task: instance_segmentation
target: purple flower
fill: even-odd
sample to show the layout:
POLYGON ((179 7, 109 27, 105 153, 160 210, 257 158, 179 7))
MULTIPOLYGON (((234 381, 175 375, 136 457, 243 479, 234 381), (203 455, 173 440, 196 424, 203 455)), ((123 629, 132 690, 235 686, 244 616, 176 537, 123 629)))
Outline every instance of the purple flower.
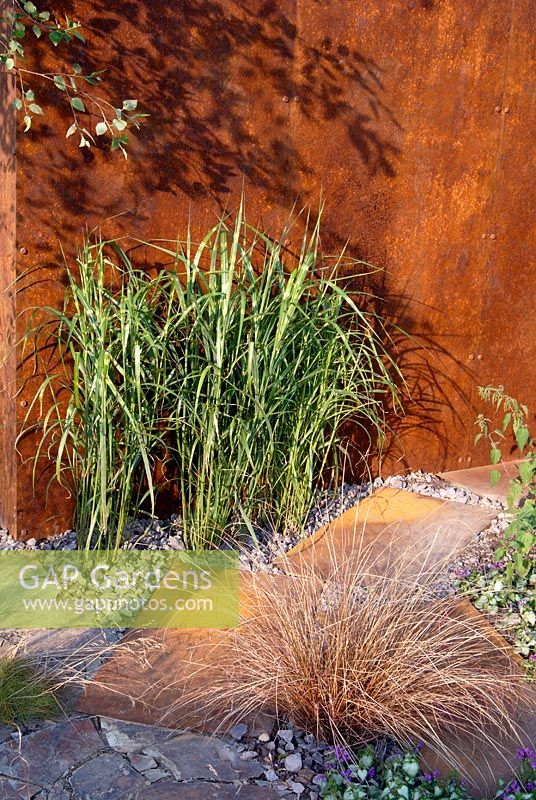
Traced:
POLYGON ((342 772, 343 777, 347 779, 347 780, 351 780, 353 776, 353 773, 351 769, 347 769, 342 772))
POLYGON ((471 569, 470 571, 467 567, 462 569, 456 570, 455 575, 459 578, 467 578, 471 573, 471 569))
POLYGON ((430 784, 439 777, 439 772, 436 768, 432 773, 424 773, 423 778, 426 782, 430 783, 430 784))
POLYGON ((418 742, 416 746, 416 750, 419 751, 421 751, 423 747, 423 742, 418 742))
POLYGON ((317 785, 320 783, 324 783, 328 780, 327 779, 326 775, 322 774, 316 774, 313 779, 313 782, 317 784, 317 785))
POLYGON ((529 660, 534 661, 536 661, 536 653, 529 655, 529 660))
POLYGON ((533 791, 536 787, 536 783, 534 782, 528 782, 526 787, 527 791, 533 791))
POLYGON ((335 757, 338 761, 347 762, 350 760, 350 755, 347 750, 343 747, 336 745, 334 752, 335 757))
POLYGON ((374 778, 376 774, 376 771, 374 767, 370 767, 367 773, 367 777, 370 779, 374 778))

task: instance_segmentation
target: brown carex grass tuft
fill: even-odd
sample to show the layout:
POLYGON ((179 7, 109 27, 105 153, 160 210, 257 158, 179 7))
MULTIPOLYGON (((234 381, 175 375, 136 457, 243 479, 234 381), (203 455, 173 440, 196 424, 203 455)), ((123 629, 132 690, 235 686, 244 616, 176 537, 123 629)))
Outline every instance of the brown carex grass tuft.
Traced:
POLYGON ((207 717, 226 708, 226 724, 268 708, 321 740, 353 746, 386 736, 404 744, 421 741, 456 766, 456 755, 448 749, 446 732, 455 731, 459 737, 477 732, 493 748, 497 730, 519 741, 511 713, 518 699, 518 679, 508 657, 479 616, 465 616, 461 610, 461 599, 436 597, 433 588, 438 573, 412 575, 405 563, 395 562, 388 576, 376 574, 365 552, 343 566, 332 564, 332 573, 327 580, 304 564, 300 574, 266 582, 264 575, 253 581, 254 605, 257 611, 226 637, 218 649, 219 679, 212 679, 202 698, 189 696, 186 688, 177 704, 201 703, 207 717))

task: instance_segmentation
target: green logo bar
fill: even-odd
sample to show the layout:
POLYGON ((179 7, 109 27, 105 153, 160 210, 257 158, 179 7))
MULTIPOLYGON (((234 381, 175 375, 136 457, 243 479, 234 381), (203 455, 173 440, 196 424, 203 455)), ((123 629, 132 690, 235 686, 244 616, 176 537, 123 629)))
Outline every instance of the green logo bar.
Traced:
POLYGON ((0 551, 0 628, 132 627, 145 628, 231 628, 239 624, 239 574, 237 553, 230 551, 118 551, 0 551))

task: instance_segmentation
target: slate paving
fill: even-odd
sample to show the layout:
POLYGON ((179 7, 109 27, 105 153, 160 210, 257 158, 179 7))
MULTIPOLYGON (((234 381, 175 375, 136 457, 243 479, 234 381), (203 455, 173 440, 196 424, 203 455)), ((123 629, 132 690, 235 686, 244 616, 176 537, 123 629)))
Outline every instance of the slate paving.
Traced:
POLYGON ((251 800, 272 800, 285 796, 284 785, 276 792, 263 777, 270 766, 250 757, 245 759, 237 744, 207 736, 95 717, 86 717, 47 724, 41 729, 19 737, 15 733, 0 745, 0 800, 144 800, 182 798, 186 800, 207 800, 211 798, 251 800))

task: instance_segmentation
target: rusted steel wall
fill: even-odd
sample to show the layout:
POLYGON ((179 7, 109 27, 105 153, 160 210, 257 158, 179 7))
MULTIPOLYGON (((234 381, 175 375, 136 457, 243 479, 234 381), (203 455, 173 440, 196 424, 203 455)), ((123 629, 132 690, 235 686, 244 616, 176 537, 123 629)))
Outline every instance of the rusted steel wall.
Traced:
MULTIPOLYGON (((425 344, 426 350, 409 343, 400 354, 414 401, 407 418, 398 422, 386 469, 414 467, 437 470, 486 461, 487 452, 472 449, 477 384, 500 382, 534 408, 536 377, 530 368, 534 345, 532 318, 536 289, 532 276, 534 190, 529 167, 533 158, 535 17, 530 0, 475 0, 470 4, 457 0, 360 0, 283 0, 279 2, 216 0, 163 1, 76 0, 61 5, 87 25, 91 57, 82 48, 75 58, 85 67, 108 64, 108 90, 118 98, 137 97, 152 116, 133 144, 128 162, 101 150, 81 151, 65 143, 66 115, 54 110, 20 143, 19 200, 19 269, 33 271, 21 284, 19 308, 60 301, 64 287, 59 243, 70 258, 86 230, 101 223, 106 234, 130 233, 143 237, 173 237, 191 215, 197 230, 207 227, 217 211, 235 206, 244 184, 251 221, 276 229, 294 203, 325 201, 323 240, 326 251, 349 244, 349 252, 386 269, 376 288, 387 298, 386 312, 425 344)), ((30 436, 21 446, 23 462, 18 468, 18 524, 25 537, 65 527, 70 501, 59 492, 44 509, 44 476, 37 497, 32 497, 30 459, 34 445, 30 436)), ((27 364, 18 371, 25 401, 34 389, 27 364)))
MULTIPOLYGON (((0 455, 0 524, 13 528, 16 524, 17 480, 17 467, 14 450, 16 431, 15 393, 16 389, 16 364, 14 348, 15 314, 14 286, 15 278, 16 163, 15 146, 15 123, 11 108, 14 92, 13 78, 0 74, 0 455)), ((8 2, 0 0, 0 21, 4 15, 8 2)))

